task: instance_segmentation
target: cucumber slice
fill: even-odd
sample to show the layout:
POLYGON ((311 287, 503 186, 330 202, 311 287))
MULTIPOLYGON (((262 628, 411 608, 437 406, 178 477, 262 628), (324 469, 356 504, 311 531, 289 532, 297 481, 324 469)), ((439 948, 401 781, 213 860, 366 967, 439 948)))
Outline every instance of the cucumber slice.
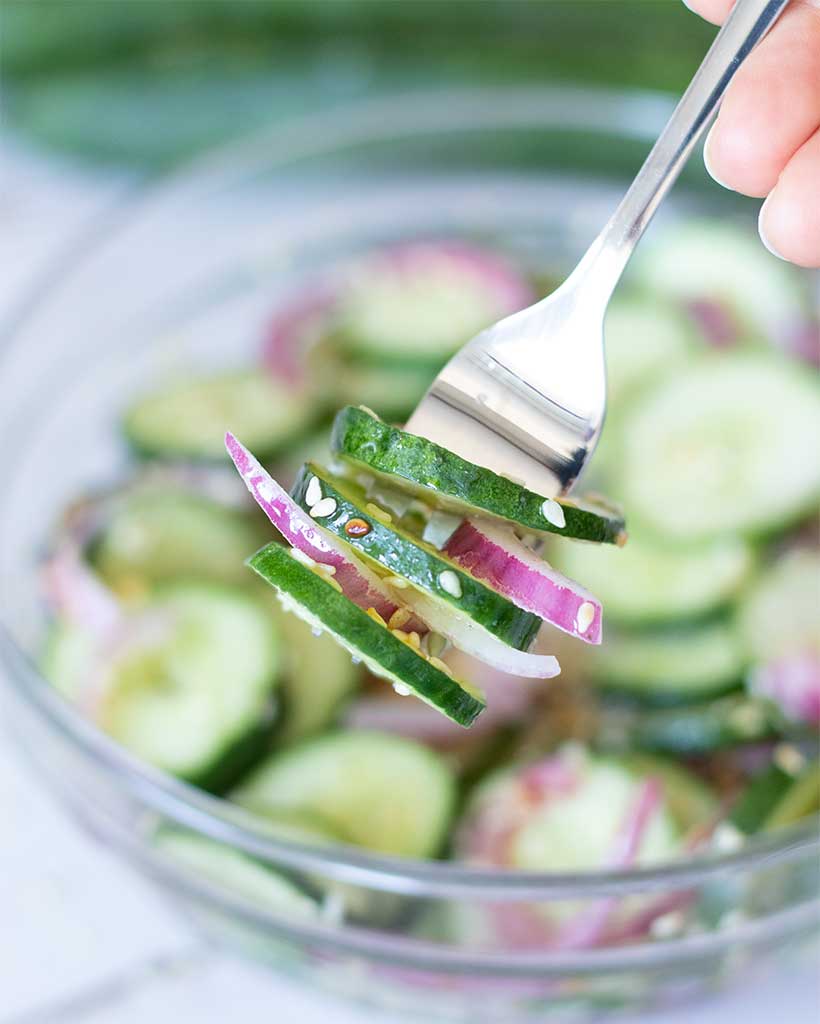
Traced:
POLYGON ((637 404, 623 429, 620 495, 631 510, 656 532, 677 539, 697 539, 738 532, 754 535, 781 528, 814 507, 820 492, 820 459, 794 457, 808 439, 820 436, 820 391, 812 371, 779 357, 749 354, 707 357, 672 377, 637 404))
MULTIPOLYGON (((566 748, 548 758, 523 768, 505 769, 489 777, 472 792, 456 837, 456 853, 469 861, 534 871, 579 871, 600 869, 611 865, 614 853, 622 844, 622 829, 642 783, 635 772, 616 759, 589 755, 577 756, 574 748, 566 748)), ((643 865, 669 860, 679 854, 678 830, 664 800, 645 827, 633 863, 643 865)))
POLYGON ((361 404, 373 409, 381 416, 389 420, 404 421, 419 403, 434 379, 438 368, 425 366, 381 366, 346 360, 336 368, 331 385, 336 407, 349 404, 361 404))
POLYGON ((744 696, 727 696, 717 700, 671 708, 640 711, 610 704, 601 713, 597 741, 604 749, 637 750, 688 756, 708 753, 714 750, 768 740, 779 735, 781 723, 767 702, 744 696))
POLYGON ((163 828, 154 837, 153 844, 167 860, 218 886, 224 887, 253 905, 296 920, 309 920, 318 918, 319 906, 316 901, 284 877, 241 851, 203 836, 175 829, 163 828))
POLYGON ((620 544, 625 540, 624 520, 617 512, 565 500, 547 499, 489 470, 478 466, 428 440, 390 426, 364 408, 346 407, 335 418, 331 444, 334 452, 349 463, 377 476, 390 485, 411 491, 434 505, 467 516, 483 513, 521 526, 538 534, 556 533, 566 537, 620 544))
POLYGON ((633 267, 633 280, 648 290, 678 302, 687 309, 712 304, 727 321, 723 341, 782 339, 799 320, 807 299, 799 273, 764 251, 755 235, 734 225, 714 220, 688 220, 661 234, 639 253, 633 267))
POLYGON ((282 641, 283 669, 280 685, 283 706, 280 725, 277 730, 277 741, 281 744, 290 744, 321 731, 334 721, 346 701, 357 689, 361 674, 346 651, 329 636, 314 637, 308 625, 293 615, 281 612, 278 616, 282 641))
POLYGON ((66 620, 60 619, 52 624, 45 643, 41 660, 41 669, 44 676, 65 698, 73 702, 79 702, 84 688, 87 683, 96 661, 98 648, 98 643, 91 631, 66 620))
POLYGON ((423 746, 398 736, 371 732, 351 731, 315 738, 269 760, 235 793, 235 800, 256 810, 267 807, 275 812, 292 808, 319 816, 355 844, 382 853, 408 857, 435 857, 446 836, 455 801, 455 780, 444 760, 423 746))
POLYGON ((636 633, 621 633, 608 637, 601 649, 592 656, 590 664, 593 677, 601 688, 630 695, 648 704, 672 704, 702 699, 724 693, 740 685, 745 665, 743 653, 734 630, 726 623, 712 623, 692 628, 669 628, 657 631, 636 633))
POLYGON ((820 764, 816 761, 807 766, 785 791, 765 820, 763 827, 767 830, 788 826, 810 815, 820 812, 820 764))
POLYGON ((528 650, 539 630, 542 620, 530 612, 524 611, 479 581, 429 544, 413 536, 391 521, 384 521, 387 514, 368 501, 366 493, 356 483, 334 478, 325 468, 308 462, 297 479, 291 494, 302 508, 309 512, 322 500, 332 504, 332 512, 317 517, 317 523, 351 545, 357 552, 383 571, 406 580, 438 601, 444 602, 505 643, 519 650, 528 650))
POLYGON ((297 389, 289 388, 258 368, 181 381, 144 396, 132 405, 125 417, 124 428, 127 439, 140 455, 199 460, 222 460, 224 456, 224 437, 227 429, 236 430, 262 459, 273 456, 309 427, 314 418, 315 404, 297 389))
POLYGON ((428 660, 422 653, 352 602, 338 589, 315 571, 291 556, 288 550, 276 544, 270 544, 254 555, 248 563, 262 578, 275 587, 286 610, 292 611, 315 629, 325 630, 375 675, 388 680, 401 692, 410 691, 461 725, 469 726, 485 706, 483 699, 466 684, 453 679, 434 659, 428 660))
POLYGON ((683 834, 714 821, 720 809, 720 805, 716 795, 705 783, 680 763, 661 756, 644 753, 631 753, 621 758, 620 763, 639 778, 656 778, 662 782, 664 790, 664 801, 679 831, 683 834))
POLYGON ((336 312, 339 336, 345 351, 383 363, 392 361, 419 362, 440 366, 467 341, 483 329, 535 300, 531 287, 497 254, 454 241, 412 243, 379 252, 353 267, 342 290, 336 312))
POLYGON ((551 564, 571 578, 581 580, 598 597, 610 619, 627 624, 662 623, 704 615, 731 601, 743 587, 753 568, 753 554, 750 546, 739 538, 725 538, 691 548, 646 538, 640 533, 632 533, 626 547, 621 549, 576 545, 551 544, 547 556, 551 564))
POLYGON ((794 775, 776 763, 772 763, 754 777, 740 794, 732 808, 729 820, 733 826, 746 835, 751 835, 761 830, 764 824, 794 782, 794 775))
POLYGON ((210 789, 221 789, 231 784, 258 754, 271 735, 272 701, 280 661, 279 642, 262 601, 240 590, 212 585, 180 584, 163 590, 143 611, 141 621, 147 628, 135 630, 111 656, 98 713, 98 724, 132 752, 160 768, 210 789))
POLYGON ((265 540, 265 531, 245 514, 184 490, 151 488, 127 495, 114 505, 111 517, 89 552, 90 560, 104 581, 121 595, 126 595, 134 589, 182 578, 241 584, 247 576, 243 563, 249 550, 256 550, 265 540))
POLYGON ((607 312, 605 326, 608 412, 617 411, 635 393, 658 379, 671 368, 684 362, 695 348, 695 339, 692 327, 685 317, 670 304, 646 298, 614 298, 607 312))
POLYGON ((739 632, 753 661, 764 664, 807 651, 815 650, 820 658, 820 623, 817 618, 820 607, 820 553, 813 550, 799 549, 787 553, 762 575, 745 595, 738 609, 737 617, 739 632))

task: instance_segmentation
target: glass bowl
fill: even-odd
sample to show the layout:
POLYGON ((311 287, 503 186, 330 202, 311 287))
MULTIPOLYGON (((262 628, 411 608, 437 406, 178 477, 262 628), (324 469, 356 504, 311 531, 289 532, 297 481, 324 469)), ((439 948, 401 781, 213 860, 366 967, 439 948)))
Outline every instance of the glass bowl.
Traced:
MULTIPOLYGON (((5 476, 0 502, 1 653, 13 731, 46 782, 77 818, 155 880, 209 933, 259 959, 355 999, 418 1012, 427 1020, 473 1018, 496 1021, 592 1016, 640 1003, 674 1000, 748 972, 814 934, 817 923, 817 822, 753 839, 738 850, 704 853, 669 866, 580 874, 523 873, 379 856, 347 846, 319 847, 273 837, 241 810, 140 763, 78 715, 39 675, 34 664, 44 624, 37 569, 44 541, 60 509, 72 497, 121 473, 127 456, 115 426, 128 399, 170 370, 238 363, 253 353, 272 307, 301 280, 377 243, 426 235, 454 235, 498 242, 561 272, 575 261, 609 213, 668 111, 667 100, 652 96, 537 89, 457 92, 381 99, 353 109, 314 116, 210 155, 118 208, 65 261, 60 273, 30 295, 0 354, 0 440, 5 476), (515 941, 479 942, 481 914, 532 904, 590 906, 613 899, 649 906, 666 900, 671 927, 643 931, 621 945, 602 948, 517 948, 515 941), (311 901, 266 901, 238 885, 181 863, 154 841, 158 828, 189 832, 253 856, 317 895, 311 901)), ((698 213, 752 218, 751 206, 711 185, 694 159, 661 218, 698 213)))

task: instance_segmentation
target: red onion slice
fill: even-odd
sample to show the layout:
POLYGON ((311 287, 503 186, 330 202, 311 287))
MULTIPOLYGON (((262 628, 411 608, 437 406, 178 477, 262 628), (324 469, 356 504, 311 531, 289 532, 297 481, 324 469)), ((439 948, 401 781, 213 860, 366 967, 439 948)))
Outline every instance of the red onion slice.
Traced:
POLYGON ((398 606, 375 575, 351 556, 342 544, 331 535, 321 530, 290 496, 267 472, 254 457, 231 433, 227 433, 225 440, 227 450, 249 491, 276 528, 290 544, 316 562, 335 569, 334 579, 348 598, 363 609, 373 608, 388 621, 398 606))
POLYGON ((820 725, 820 652, 810 649, 785 656, 766 665, 755 668, 749 676, 749 687, 752 692, 773 701, 788 719, 814 726, 820 725))
POLYGON ((560 629, 589 643, 600 644, 602 631, 602 610, 600 602, 584 588, 555 570, 517 538, 512 530, 489 522, 465 520, 454 533, 444 547, 444 552, 463 568, 523 609, 531 612, 560 629))
POLYGON ((322 336, 327 327, 336 299, 334 291, 328 286, 317 285, 308 293, 299 295, 277 313, 269 324, 262 354, 263 364, 278 378, 287 383, 299 384, 303 382, 307 371, 306 362, 306 353, 322 336))

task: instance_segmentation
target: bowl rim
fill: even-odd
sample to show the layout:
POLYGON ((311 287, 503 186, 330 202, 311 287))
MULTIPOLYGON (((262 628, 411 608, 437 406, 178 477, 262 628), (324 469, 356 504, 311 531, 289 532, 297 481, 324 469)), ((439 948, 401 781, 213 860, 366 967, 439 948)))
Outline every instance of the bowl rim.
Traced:
MULTIPOLYGON (((470 867, 456 862, 421 860, 373 854, 352 846, 316 847, 274 837, 256 825, 253 816, 223 798, 212 796, 137 759, 90 723, 43 678, 25 652, 15 642, 9 628, 0 621, 0 657, 9 683, 32 711, 137 800, 164 818, 276 865, 322 872, 328 878, 407 896, 480 899, 531 900, 591 898, 696 885, 735 872, 802 859, 820 848, 820 814, 775 833, 753 837, 731 852, 705 851, 685 859, 650 867, 583 872, 548 873, 470 867)), ((61 274, 48 267, 48 280, 36 282, 21 305, 23 312, 5 331, 9 348, 40 302, 49 302, 49 292, 69 279, 86 255, 98 251, 144 210, 223 183, 227 173, 244 174, 264 155, 267 168, 283 168, 298 159, 332 154, 339 145, 464 128, 479 130, 535 127, 596 131, 648 143, 669 112, 673 101, 660 93, 540 86, 507 88, 435 90, 397 96, 388 95, 300 118, 214 149, 159 180, 139 196, 129 189, 109 215, 110 234, 98 227, 86 253, 65 262, 61 274), (270 150, 274 142, 281 151, 275 157, 270 150)))

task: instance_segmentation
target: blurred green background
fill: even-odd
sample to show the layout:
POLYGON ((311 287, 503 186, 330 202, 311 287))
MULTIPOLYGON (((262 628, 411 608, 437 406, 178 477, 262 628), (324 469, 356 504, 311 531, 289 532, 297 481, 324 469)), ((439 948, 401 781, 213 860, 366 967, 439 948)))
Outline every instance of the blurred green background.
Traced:
POLYGON ((384 92, 402 92, 454 85, 529 84, 558 81, 681 91, 695 69, 715 32, 675 0, 2 0, 0 34, 0 61, 6 126, 24 137, 89 158, 160 169, 211 145, 282 118, 384 92))

